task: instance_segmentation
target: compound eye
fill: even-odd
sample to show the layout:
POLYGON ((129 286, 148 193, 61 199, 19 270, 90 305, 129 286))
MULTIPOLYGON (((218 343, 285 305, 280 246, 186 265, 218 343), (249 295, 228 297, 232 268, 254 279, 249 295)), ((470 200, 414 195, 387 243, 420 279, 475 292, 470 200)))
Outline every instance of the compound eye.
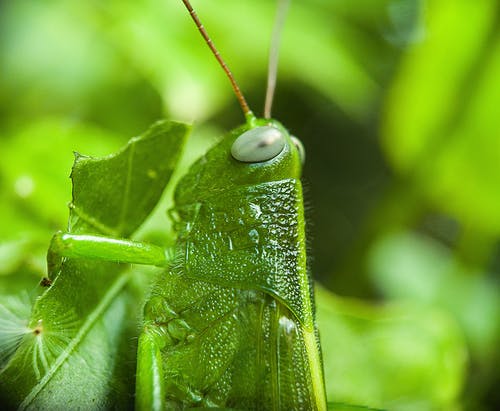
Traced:
POLYGON ((302 143, 297 137, 293 136, 291 136, 291 139, 293 143, 297 149, 299 154, 300 162, 301 160, 302 165, 304 165, 306 156, 305 149, 302 143))
POLYGON ((247 131, 240 135, 234 142, 231 149, 231 153, 234 158, 240 162, 255 163, 267 161, 275 157, 282 152, 285 146, 285 137, 282 131, 274 127, 268 126, 260 126, 247 131))

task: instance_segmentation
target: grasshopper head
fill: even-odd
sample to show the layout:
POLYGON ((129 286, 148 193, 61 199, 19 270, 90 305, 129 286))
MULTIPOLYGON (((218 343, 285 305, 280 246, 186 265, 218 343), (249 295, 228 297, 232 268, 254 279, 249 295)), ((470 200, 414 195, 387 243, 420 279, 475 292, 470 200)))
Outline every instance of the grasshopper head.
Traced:
POLYGON ((305 158, 305 152, 300 140, 293 136, 290 136, 287 130, 278 121, 271 119, 255 119, 247 130, 242 132, 234 141, 231 148, 232 157, 237 161, 250 164, 254 164, 270 162, 274 163, 285 160, 290 160, 294 155, 294 147, 298 152, 300 161, 303 165, 305 158))
POLYGON ((177 187, 175 198, 178 205, 190 203, 199 198, 209 196, 221 191, 245 185, 254 185, 267 182, 288 179, 300 179, 305 153, 302 145, 298 139, 290 134, 278 121, 271 119, 254 119, 249 123, 233 130, 219 143, 211 149, 200 159, 194 163, 177 187))

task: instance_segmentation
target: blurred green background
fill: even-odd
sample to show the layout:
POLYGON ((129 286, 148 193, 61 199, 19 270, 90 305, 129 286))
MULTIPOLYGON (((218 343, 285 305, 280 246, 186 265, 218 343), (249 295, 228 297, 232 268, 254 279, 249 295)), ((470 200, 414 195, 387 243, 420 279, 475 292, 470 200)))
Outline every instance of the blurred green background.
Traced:
MULTIPOLYGON (((284 30, 274 114, 305 144, 307 155, 304 180, 308 210, 310 270, 321 285, 318 291, 318 314, 325 360, 327 392, 331 400, 399 410, 500 410, 500 356, 497 348, 500 338, 500 4, 495 0, 293 0, 284 30)), ((44 254, 53 231, 65 228, 71 191, 69 176, 74 151, 96 156, 110 153, 161 117, 194 122, 195 126, 178 177, 188 164, 243 118, 229 84, 178 0, 42 1, 0 2, 0 293, 5 296, 36 285, 25 274, 38 278, 44 274, 44 254)), ((268 49, 276 5, 271 0, 212 0, 192 1, 204 23, 237 78, 255 114, 262 114, 268 49)), ((161 244, 173 241, 166 214, 169 194, 138 236, 161 244)))

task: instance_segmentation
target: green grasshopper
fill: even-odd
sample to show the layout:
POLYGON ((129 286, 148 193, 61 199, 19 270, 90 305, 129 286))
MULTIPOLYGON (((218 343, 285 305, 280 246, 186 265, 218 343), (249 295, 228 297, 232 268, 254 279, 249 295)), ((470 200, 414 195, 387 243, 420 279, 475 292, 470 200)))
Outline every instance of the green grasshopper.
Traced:
POLYGON ((223 140, 192 165, 176 187, 172 214, 177 235, 175 246, 167 250, 151 244, 97 235, 58 233, 53 237, 48 255, 49 271, 56 273, 63 257, 66 261, 82 258, 166 267, 158 279, 144 308, 144 322, 138 345, 136 385, 136 408, 140 410, 184 409, 193 407, 274 410, 326 410, 326 403, 320 345, 314 315, 313 285, 306 266, 304 209, 300 179, 304 157, 303 145, 277 121, 270 118, 270 103, 266 104, 265 118, 256 118, 250 110, 231 73, 216 50, 188 0, 183 0, 198 28, 231 81, 246 118, 246 123, 228 133, 223 140))

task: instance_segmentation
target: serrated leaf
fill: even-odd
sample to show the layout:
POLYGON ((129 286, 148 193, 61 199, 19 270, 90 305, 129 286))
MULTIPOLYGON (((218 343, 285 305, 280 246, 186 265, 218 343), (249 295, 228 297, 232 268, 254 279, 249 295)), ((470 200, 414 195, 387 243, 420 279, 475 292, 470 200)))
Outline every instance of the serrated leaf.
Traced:
MULTIPOLYGON (((0 374, 1 388, 0 397, 13 406, 48 409, 61 407, 102 408, 113 406, 123 407, 129 403, 130 384, 133 385, 134 363, 130 355, 135 353, 131 340, 130 327, 134 327, 135 311, 130 309, 130 298, 125 289, 130 273, 124 271, 125 265, 82 260, 65 260, 59 273, 49 273, 54 283, 35 303, 26 334, 15 354, 0 374)), ((177 163, 189 128, 181 123, 164 121, 155 124, 139 138, 135 138, 121 151, 114 155, 101 159, 78 156, 73 169, 73 201, 70 216, 70 230, 74 233, 95 233, 128 236, 144 221, 158 201, 177 163)))
POLYGON ((72 173, 73 187, 73 201, 71 207, 69 231, 75 233, 96 233, 127 237, 139 226, 150 213, 158 201, 173 172, 181 150, 187 130, 184 124, 169 122, 161 122, 152 126, 145 136, 132 139, 121 152, 103 159, 94 159, 77 154, 72 173))

